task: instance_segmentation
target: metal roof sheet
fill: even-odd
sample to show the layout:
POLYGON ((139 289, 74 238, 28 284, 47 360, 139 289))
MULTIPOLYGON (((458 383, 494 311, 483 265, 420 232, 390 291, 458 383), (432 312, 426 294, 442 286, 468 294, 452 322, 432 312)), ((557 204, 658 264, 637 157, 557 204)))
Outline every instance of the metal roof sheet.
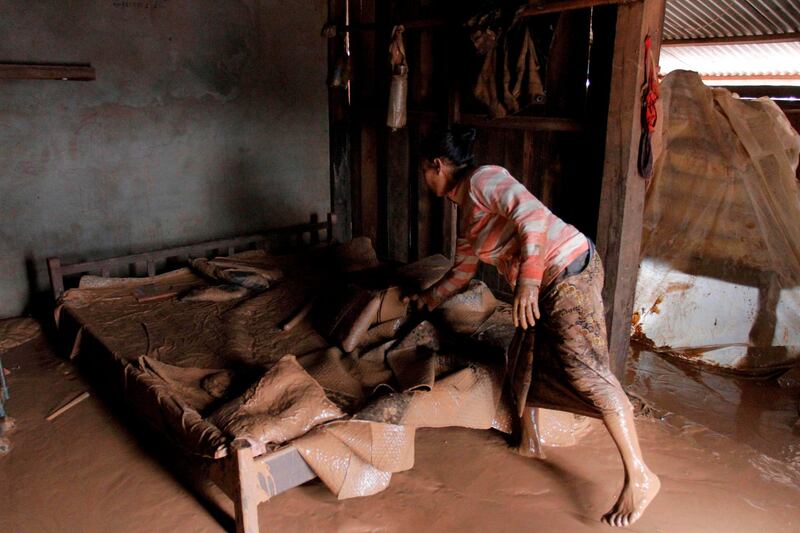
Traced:
POLYGON ((721 78, 800 79, 800 42, 782 43, 722 44, 708 45, 680 45, 666 46, 661 49, 660 62, 661 74, 665 75, 673 70, 682 69, 695 71, 705 78, 721 78))
POLYGON ((663 35, 665 40, 694 39, 771 35, 800 32, 800 0, 667 0, 663 35))

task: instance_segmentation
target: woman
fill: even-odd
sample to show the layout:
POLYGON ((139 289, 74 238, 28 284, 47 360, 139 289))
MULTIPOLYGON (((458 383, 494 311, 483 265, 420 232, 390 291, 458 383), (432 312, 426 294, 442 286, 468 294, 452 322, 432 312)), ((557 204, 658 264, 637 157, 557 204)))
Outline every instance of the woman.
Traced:
POLYGON ((503 168, 498 166, 475 167, 471 147, 475 137, 475 129, 447 129, 433 134, 421 146, 422 166, 426 183, 437 196, 446 197, 460 206, 461 234, 458 240, 454 266, 438 283, 417 297, 417 306, 432 309, 468 284, 481 261, 494 265, 515 290, 512 313, 517 332, 509 350, 510 357, 518 359, 512 381, 523 423, 520 453, 542 457, 535 425, 534 407, 548 407, 601 417, 617 446, 624 464, 625 483, 617 502, 603 518, 609 525, 628 526, 638 519, 661 487, 659 479, 644 463, 638 442, 631 405, 619 382, 610 370, 602 298, 603 272, 600 260, 589 240, 576 229, 559 219, 503 168))

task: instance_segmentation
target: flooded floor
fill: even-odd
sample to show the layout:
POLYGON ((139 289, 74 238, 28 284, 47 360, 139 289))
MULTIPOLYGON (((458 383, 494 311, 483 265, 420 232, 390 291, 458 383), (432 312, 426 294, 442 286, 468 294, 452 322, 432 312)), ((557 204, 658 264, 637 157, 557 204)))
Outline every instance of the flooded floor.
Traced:
POLYGON ((800 388, 782 388, 776 379, 751 379, 705 371, 678 359, 665 357, 648 351, 634 352, 629 360, 626 382, 629 391, 646 399, 659 417, 671 425, 689 431, 694 426, 699 426, 751 448, 763 456, 765 461, 774 460, 784 464, 786 470, 781 476, 789 476, 796 486, 800 486, 800 424, 798 420, 800 388))
MULTIPOLYGON (((19 427, 10 437, 14 449, 0 459, 0 530, 19 532, 82 531, 87 532, 220 531, 232 527, 230 502, 214 487, 188 482, 182 460, 167 452, 146 432, 131 429, 132 422, 93 396, 50 423, 44 417, 66 399, 91 388, 40 339, 3 355, 4 364, 11 369, 9 412, 19 427)), ((262 530, 303 531, 589 531, 612 530, 599 519, 612 504, 622 483, 621 463, 609 435, 600 426, 573 448, 547 448, 548 460, 525 459, 511 453, 503 437, 496 432, 461 429, 428 429, 418 431, 415 468, 394 476, 387 491, 372 497, 337 501, 320 482, 313 482, 280 495, 259 508, 262 530)), ((797 392, 778 388, 773 382, 749 382, 682 369, 656 355, 643 352, 634 360, 629 373, 630 390, 646 398, 660 418, 637 420, 645 460, 662 479, 662 491, 642 519, 629 530, 645 532, 800 531, 800 479, 798 475, 797 392)))

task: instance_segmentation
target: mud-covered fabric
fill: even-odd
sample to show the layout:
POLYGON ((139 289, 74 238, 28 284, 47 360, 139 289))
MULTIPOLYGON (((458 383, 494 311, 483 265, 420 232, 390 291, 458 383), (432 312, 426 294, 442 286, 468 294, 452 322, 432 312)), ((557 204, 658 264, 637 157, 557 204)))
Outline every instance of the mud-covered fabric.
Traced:
POLYGON ((526 405, 563 410, 599 418, 605 412, 615 412, 621 386, 610 369, 602 293, 604 274, 599 256, 594 253, 584 271, 551 286, 541 298, 539 304, 541 316, 535 327, 525 330, 518 328, 509 350, 512 371, 511 384, 519 412, 526 405))

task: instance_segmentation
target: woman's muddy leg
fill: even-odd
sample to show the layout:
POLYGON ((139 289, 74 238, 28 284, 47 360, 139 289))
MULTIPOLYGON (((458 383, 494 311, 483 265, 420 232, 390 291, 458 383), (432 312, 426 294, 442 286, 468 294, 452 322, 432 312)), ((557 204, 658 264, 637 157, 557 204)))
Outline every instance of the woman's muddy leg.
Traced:
POLYGON ((613 376, 609 374, 602 384, 595 384, 588 396, 593 398, 603 414, 603 421, 618 449, 623 462, 625 473, 624 485, 616 503, 603 519, 607 524, 619 527, 625 527, 635 522, 642 514, 660 489, 660 480, 645 464, 640 448, 631 405, 621 386, 613 376))
POLYGON ((534 407, 526 406, 521 419, 521 438, 517 449, 517 453, 526 457, 534 457, 540 459, 545 459, 546 457, 541 441, 539 431, 539 409, 534 407))

